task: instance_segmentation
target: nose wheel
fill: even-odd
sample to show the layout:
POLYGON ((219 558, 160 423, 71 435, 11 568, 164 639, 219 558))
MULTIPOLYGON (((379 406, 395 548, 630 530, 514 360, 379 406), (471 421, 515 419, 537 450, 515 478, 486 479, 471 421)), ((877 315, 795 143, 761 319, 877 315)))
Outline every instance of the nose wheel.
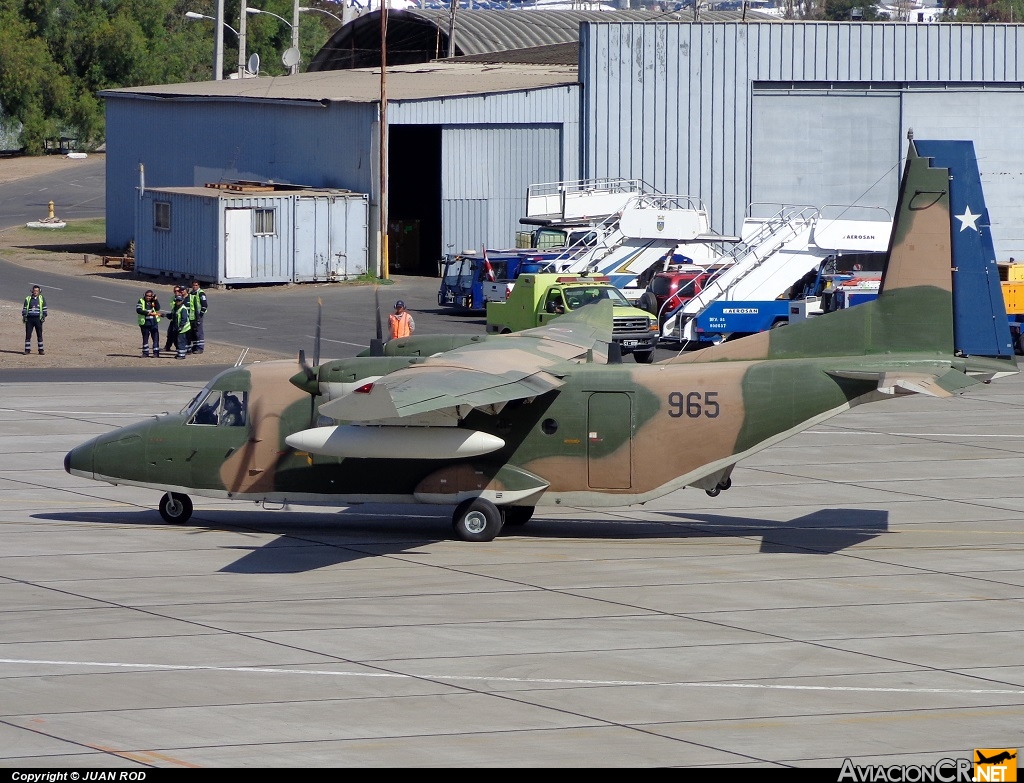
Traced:
POLYGON ((159 512, 164 521, 170 524, 185 524, 190 518, 193 511, 193 504, 190 498, 186 494, 168 492, 163 495, 159 504, 159 512))

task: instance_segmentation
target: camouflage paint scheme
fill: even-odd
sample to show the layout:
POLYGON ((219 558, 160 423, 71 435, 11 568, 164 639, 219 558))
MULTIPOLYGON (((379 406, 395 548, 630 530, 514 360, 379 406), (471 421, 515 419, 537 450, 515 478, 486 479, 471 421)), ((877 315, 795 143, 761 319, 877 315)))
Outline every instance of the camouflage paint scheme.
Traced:
POLYGON ((100 436, 70 452, 65 465, 74 475, 200 496, 333 504, 367 501, 453 503, 480 496, 496 504, 612 506, 644 502, 689 485, 711 491, 726 485, 735 462, 859 404, 917 392, 941 397, 1016 371, 1014 357, 961 356, 954 349, 949 171, 917 156, 911 143, 881 294, 876 301, 650 365, 607 362, 612 322, 610 303, 584 308, 545 326, 512 335, 481 337, 413 337, 389 344, 384 355, 332 361, 299 373, 293 362, 272 362, 231 369, 218 376, 203 390, 246 390, 249 395, 248 427, 194 426, 182 415, 160 417, 100 436), (315 427, 320 416, 361 426, 403 426, 411 453, 427 448, 434 428, 456 426, 496 435, 505 441, 499 450, 470 458, 411 458, 403 452, 379 458, 341 458, 290 447, 284 439, 315 427))

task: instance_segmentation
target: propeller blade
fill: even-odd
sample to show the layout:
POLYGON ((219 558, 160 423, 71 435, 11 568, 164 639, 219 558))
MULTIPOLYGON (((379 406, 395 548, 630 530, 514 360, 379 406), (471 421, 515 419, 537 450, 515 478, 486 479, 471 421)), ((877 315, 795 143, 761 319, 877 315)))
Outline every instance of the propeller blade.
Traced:
POLYGON ((304 349, 300 349, 298 355, 298 362, 303 372, 307 379, 312 380, 317 376, 306 359, 306 358, 304 349))
POLYGON ((318 306, 317 317, 315 332, 315 339, 313 361, 314 366, 318 366, 320 362, 321 330, 322 318, 322 300, 319 296, 317 302, 318 306))

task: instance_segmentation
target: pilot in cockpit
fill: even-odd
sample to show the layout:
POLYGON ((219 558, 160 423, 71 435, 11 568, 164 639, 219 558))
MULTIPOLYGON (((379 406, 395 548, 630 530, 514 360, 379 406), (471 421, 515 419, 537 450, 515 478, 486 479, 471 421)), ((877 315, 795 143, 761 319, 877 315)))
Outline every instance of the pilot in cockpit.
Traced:
POLYGON ((244 412, 242 404, 234 394, 229 393, 225 393, 224 398, 224 403, 221 424, 225 426, 240 426, 244 424, 244 412))

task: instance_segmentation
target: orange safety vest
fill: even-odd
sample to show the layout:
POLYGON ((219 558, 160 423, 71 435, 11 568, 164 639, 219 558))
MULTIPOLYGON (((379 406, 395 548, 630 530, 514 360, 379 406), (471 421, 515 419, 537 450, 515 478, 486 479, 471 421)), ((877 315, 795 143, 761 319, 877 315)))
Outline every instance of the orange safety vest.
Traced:
POLYGON ((390 334, 392 339, 407 337, 411 335, 410 325, 411 317, 408 312, 404 312, 399 315, 393 314, 389 315, 389 326, 390 334))

